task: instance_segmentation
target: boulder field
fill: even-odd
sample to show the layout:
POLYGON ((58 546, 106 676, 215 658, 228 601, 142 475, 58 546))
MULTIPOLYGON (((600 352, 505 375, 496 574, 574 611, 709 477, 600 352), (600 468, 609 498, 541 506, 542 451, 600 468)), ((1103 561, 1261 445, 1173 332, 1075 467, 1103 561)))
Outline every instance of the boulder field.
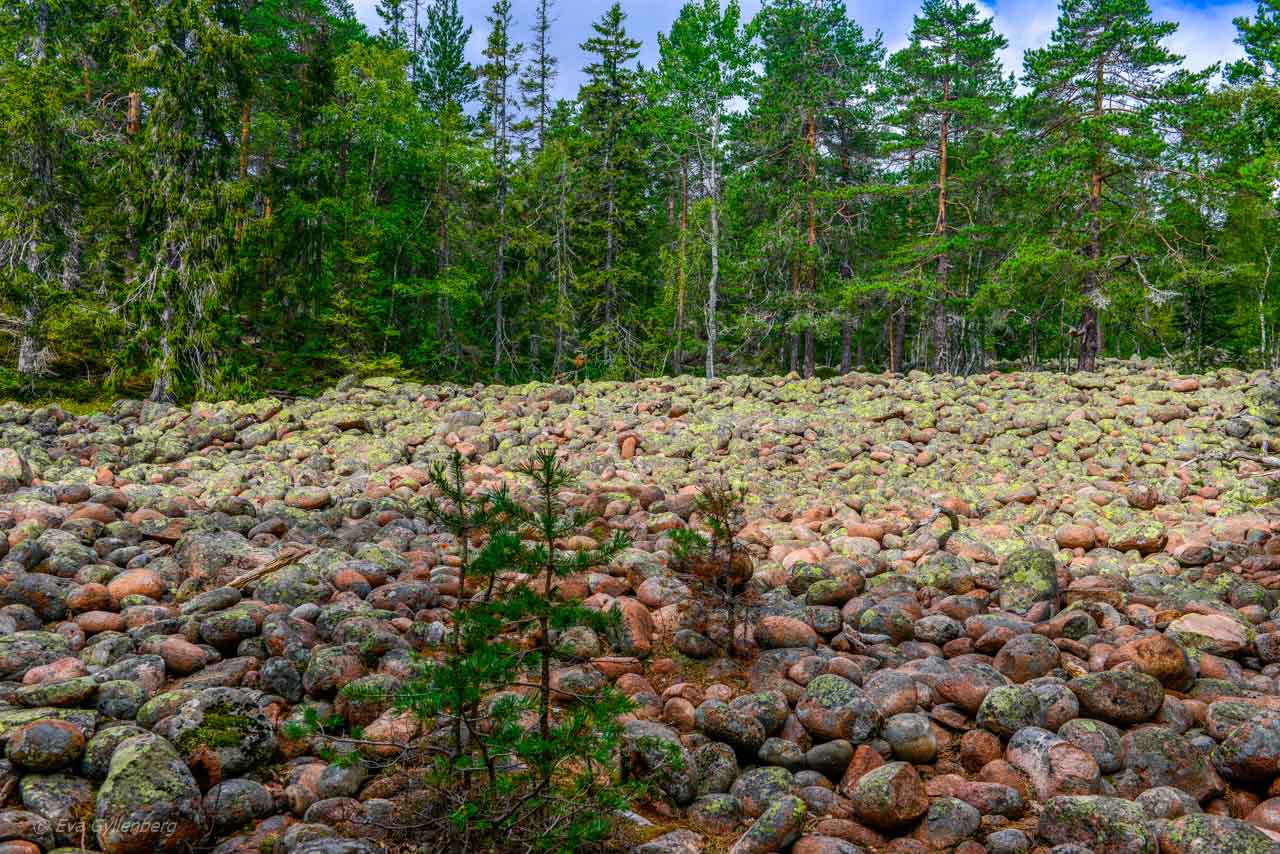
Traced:
POLYGON ((386 759, 430 736, 430 727, 391 706, 393 693, 444 640, 460 590, 457 543, 414 510, 430 492, 428 467, 456 449, 472 488, 528 488, 511 472, 539 446, 555 445, 579 478, 564 498, 598 520, 564 549, 589 549, 614 529, 629 532, 633 544, 610 564, 561 581, 562 591, 621 617, 608 635, 577 628, 561 636, 553 680, 581 695, 611 684, 635 702, 623 730, 620 765, 653 792, 624 819, 626 844, 639 854, 929 852, 972 854, 1259 854, 1280 851, 1280 607, 1280 508, 1268 458, 1280 418, 1280 390, 1265 375, 1224 369, 1195 377, 1136 362, 1085 375, 1017 373, 964 377, 725 378, 503 387, 422 385, 385 378, 346 381, 315 399, 168 405, 125 400, 94 416, 0 404, 0 854, 49 851, 358 854, 386 849, 415 791, 411 769, 386 759), (680 570, 675 530, 706 527, 695 502, 701 486, 721 481, 746 490, 737 539, 752 557, 738 631, 680 570), (359 762, 328 762, 323 737, 296 724, 337 717, 376 747, 359 762))

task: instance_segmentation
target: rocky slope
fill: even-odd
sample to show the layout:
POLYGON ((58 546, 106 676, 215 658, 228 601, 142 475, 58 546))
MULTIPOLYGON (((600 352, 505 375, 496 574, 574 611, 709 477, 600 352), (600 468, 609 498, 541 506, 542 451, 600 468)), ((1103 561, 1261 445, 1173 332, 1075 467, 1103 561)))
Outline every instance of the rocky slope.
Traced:
POLYGON ((420 725, 372 697, 389 695, 411 673, 411 656, 441 643, 459 590, 452 542, 412 513, 431 461, 456 448, 476 489, 498 485, 536 446, 555 443, 581 475, 571 500, 635 539, 619 560, 564 585, 596 607, 623 613, 613 637, 576 634, 557 675, 582 689, 612 683, 638 703, 623 746, 628 769, 653 778, 666 798, 637 808, 655 824, 632 830, 644 854, 706 850, 822 852, 955 850, 959 854, 1280 852, 1280 609, 1264 583, 1280 577, 1280 518, 1259 465, 1232 452, 1267 453, 1275 391, 1265 377, 1230 371, 1192 378, 1154 367, 1115 366, 1096 375, 1012 374, 959 379, 903 378, 664 380, 625 384, 462 388, 366 379, 312 400, 172 406, 123 401, 101 416, 0 407, 0 854, 81 848, 109 852, 214 850, 284 854, 379 851, 412 783, 395 767, 329 765, 289 722, 337 714, 372 740, 410 745, 420 725), (673 571, 671 531, 703 524, 693 506, 698 485, 720 477, 749 490, 740 540, 753 552, 748 662, 716 658, 729 629, 714 611, 690 606, 691 587, 673 571), (305 547, 304 557, 239 589, 229 585, 244 573, 305 547), (945 537, 946 518, 927 524, 940 506, 956 514, 962 529, 945 537))

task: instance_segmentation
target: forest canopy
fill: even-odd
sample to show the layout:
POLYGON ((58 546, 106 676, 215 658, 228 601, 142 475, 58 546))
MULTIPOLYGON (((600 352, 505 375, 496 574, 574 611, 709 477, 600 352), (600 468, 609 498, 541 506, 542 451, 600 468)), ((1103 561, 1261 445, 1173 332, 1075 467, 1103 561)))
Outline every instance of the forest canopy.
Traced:
POLYGON ((606 9, 581 47, 590 57, 576 98, 556 98, 555 0, 538 0, 533 21, 515 21, 509 0, 495 0, 485 20, 483 63, 470 64, 465 47, 472 34, 454 0, 379 0, 376 34, 357 21, 348 0, 19 0, 0 6, 0 396, 131 394, 155 399, 313 392, 341 375, 380 373, 468 383, 734 373, 832 374, 856 369, 966 373, 1009 364, 1090 370, 1101 357, 1162 356, 1199 369, 1219 362, 1272 367, 1279 361, 1280 0, 1263 0, 1235 25, 1243 60, 1194 71, 1169 46, 1178 25, 1155 17, 1145 0, 1062 0, 1051 37, 1027 52, 1020 69, 1001 66, 1005 37, 973 2, 923 0, 903 49, 890 51, 837 0, 769 0, 750 18, 731 0, 690 0, 658 38, 658 62, 644 68, 622 4, 606 9))

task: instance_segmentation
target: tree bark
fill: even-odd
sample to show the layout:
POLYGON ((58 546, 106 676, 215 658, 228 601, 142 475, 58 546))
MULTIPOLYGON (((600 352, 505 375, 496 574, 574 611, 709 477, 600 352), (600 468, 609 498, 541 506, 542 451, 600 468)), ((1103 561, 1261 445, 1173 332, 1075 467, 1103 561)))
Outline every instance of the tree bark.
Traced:
POLYGON ((719 146, 719 136, 721 120, 720 109, 718 105, 713 114, 711 136, 711 155, 709 164, 710 192, 710 275, 708 283, 708 298, 706 316, 707 347, 705 360, 706 366, 706 378, 711 379, 715 378, 715 351, 718 339, 717 310, 720 266, 719 249, 719 172, 718 168, 719 146))
MULTIPOLYGON (((1099 283, 1097 267, 1101 257, 1101 226, 1100 213, 1103 182, 1101 153, 1098 149, 1100 144, 1096 142, 1090 179, 1089 198, 1089 239, 1086 249, 1086 255, 1089 265, 1084 277, 1082 292, 1084 300, 1080 329, 1080 347, 1077 360, 1077 371, 1094 371, 1101 346, 1101 331, 1097 309, 1094 303, 1099 283)), ((1100 56, 1096 65, 1093 115, 1096 122, 1102 118, 1104 103, 1105 59, 1100 56)))
POLYGON ((248 172, 252 101, 250 97, 246 95, 242 103, 240 124, 239 179, 245 181, 248 172))
POLYGON ((677 277, 677 293, 674 336, 673 373, 678 376, 683 372, 683 336, 685 324, 685 308, 688 276, 687 269, 689 210, 688 171, 688 159, 687 155, 682 158, 681 169, 681 207, 678 242, 677 277))
POLYGON ((848 316, 842 317, 841 330, 841 355, 840 370, 841 374, 847 374, 851 371, 852 365, 852 320, 848 316))
MULTIPOLYGON (((815 113, 810 109, 807 116, 806 133, 808 160, 807 166, 808 188, 808 223, 806 241, 808 256, 806 264, 806 282, 808 293, 816 300, 817 288, 817 262, 816 257, 817 235, 816 172, 817 148, 817 126, 815 113)), ((813 378, 815 370, 815 343, 813 323, 811 318, 806 324, 804 330, 804 378, 813 378)))
MULTIPOLYGON (((949 256, 944 246, 940 245, 937 261, 937 291, 931 303, 932 369, 934 373, 942 373, 946 370, 948 361, 946 301, 949 256)), ((938 148, 938 204, 934 235, 941 245, 946 240, 947 219, 948 138, 951 112, 944 108, 940 121, 938 148)), ((943 82, 943 98, 944 104, 951 99, 951 82, 948 76, 943 82)))

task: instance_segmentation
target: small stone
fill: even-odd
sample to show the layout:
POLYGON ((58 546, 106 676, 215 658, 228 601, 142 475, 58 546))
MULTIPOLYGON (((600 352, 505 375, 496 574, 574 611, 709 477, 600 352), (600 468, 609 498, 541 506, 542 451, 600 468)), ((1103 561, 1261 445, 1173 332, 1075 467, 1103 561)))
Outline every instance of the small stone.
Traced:
POLYGON ((882 736, 889 744, 896 759, 917 764, 927 764, 932 762, 937 754, 938 746, 932 723, 927 716, 916 713, 905 713, 892 716, 886 721, 882 730, 882 736))

